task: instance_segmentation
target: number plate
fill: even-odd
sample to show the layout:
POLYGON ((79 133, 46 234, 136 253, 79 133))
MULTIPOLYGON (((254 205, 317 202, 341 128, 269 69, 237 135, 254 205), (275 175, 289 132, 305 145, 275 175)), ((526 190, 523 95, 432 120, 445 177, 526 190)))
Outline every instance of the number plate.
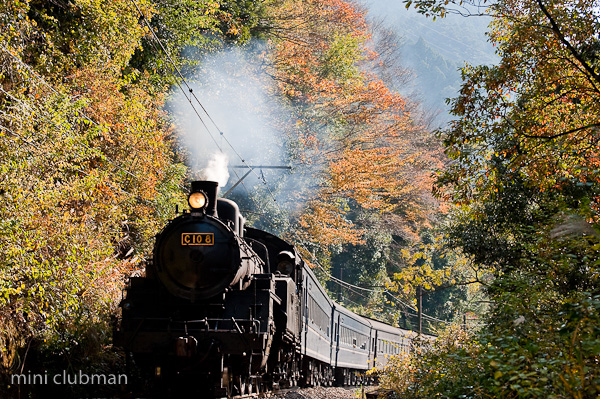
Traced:
POLYGON ((182 233, 181 238, 181 243, 183 246, 196 245, 214 245, 214 233, 182 233))

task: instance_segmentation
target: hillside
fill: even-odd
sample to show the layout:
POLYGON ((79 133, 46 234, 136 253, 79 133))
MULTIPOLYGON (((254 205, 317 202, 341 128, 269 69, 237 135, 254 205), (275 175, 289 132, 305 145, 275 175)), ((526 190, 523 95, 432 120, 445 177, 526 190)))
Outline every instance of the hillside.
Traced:
MULTIPOLYGON (((448 109, 445 100, 456 96, 461 84, 460 70, 466 63, 473 65, 490 65, 499 62, 493 47, 489 42, 486 33, 491 19, 487 16, 474 16, 466 18, 456 14, 448 14, 443 18, 428 18, 416 12, 413 8, 407 10, 403 1, 393 0, 361 0, 360 4, 367 9, 369 18, 380 22, 395 33, 399 38, 402 63, 412 71, 414 78, 412 90, 423 103, 424 109, 432 113, 440 113, 436 121, 442 123, 449 120, 448 109)), ((405 93, 407 88, 398 88, 405 93)))

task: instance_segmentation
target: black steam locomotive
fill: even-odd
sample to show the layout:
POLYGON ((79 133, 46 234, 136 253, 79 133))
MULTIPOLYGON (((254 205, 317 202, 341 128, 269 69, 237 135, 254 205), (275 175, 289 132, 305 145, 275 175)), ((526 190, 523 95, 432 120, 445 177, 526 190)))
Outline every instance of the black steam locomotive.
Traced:
POLYGON ((146 266, 146 277, 131 277, 121 306, 122 314, 114 335, 115 345, 123 348, 137 368, 153 375, 156 381, 164 381, 166 387, 188 385, 216 396, 239 396, 276 387, 303 385, 346 385, 367 383, 366 370, 383 365, 389 355, 408 350, 414 334, 355 314, 329 299, 313 273, 304 263, 292 245, 264 231, 245 226, 245 220, 234 202, 226 199, 217 199, 217 183, 208 181, 193 182, 189 199, 190 209, 171 221, 156 238, 152 261, 146 266))

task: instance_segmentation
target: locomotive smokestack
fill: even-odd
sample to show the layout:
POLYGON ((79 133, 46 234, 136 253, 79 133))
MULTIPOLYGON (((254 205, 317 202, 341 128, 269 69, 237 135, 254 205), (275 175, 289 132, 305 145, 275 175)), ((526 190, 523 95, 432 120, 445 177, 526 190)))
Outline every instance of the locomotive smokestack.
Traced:
POLYGON ((198 192, 204 192, 207 196, 208 202, 206 210, 206 214, 212 216, 217 217, 217 199, 218 183, 213 181, 193 181, 191 184, 191 193, 198 192))

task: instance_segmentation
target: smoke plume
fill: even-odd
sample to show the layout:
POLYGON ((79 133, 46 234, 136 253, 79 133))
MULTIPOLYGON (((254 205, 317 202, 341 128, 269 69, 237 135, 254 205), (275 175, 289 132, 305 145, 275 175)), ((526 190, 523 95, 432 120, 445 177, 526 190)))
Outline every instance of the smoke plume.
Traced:
POLYGON ((198 177, 200 180, 204 180, 215 181, 219 183, 219 187, 225 187, 227 183, 229 178, 228 163, 228 158, 226 154, 222 153, 217 153, 212 156, 205 168, 200 171, 198 177))
MULTIPOLYGON (((186 92, 194 104, 195 110, 181 91, 177 91, 168 105, 172 114, 176 117, 181 152, 185 154, 185 158, 193 178, 206 178, 219 181, 221 189, 225 188, 228 176, 232 177, 228 184, 233 185, 247 170, 241 169, 242 165, 278 165, 287 164, 285 147, 286 135, 279 129, 288 117, 274 94, 272 80, 265 71, 270 66, 264 58, 264 45, 259 43, 242 48, 231 47, 203 59, 197 74, 187 79, 201 106, 186 92), (229 172, 227 163, 229 159, 229 172)), ((257 182, 256 174, 250 174, 244 182, 252 184, 257 182)), ((278 170, 279 176, 284 172, 278 170)))

